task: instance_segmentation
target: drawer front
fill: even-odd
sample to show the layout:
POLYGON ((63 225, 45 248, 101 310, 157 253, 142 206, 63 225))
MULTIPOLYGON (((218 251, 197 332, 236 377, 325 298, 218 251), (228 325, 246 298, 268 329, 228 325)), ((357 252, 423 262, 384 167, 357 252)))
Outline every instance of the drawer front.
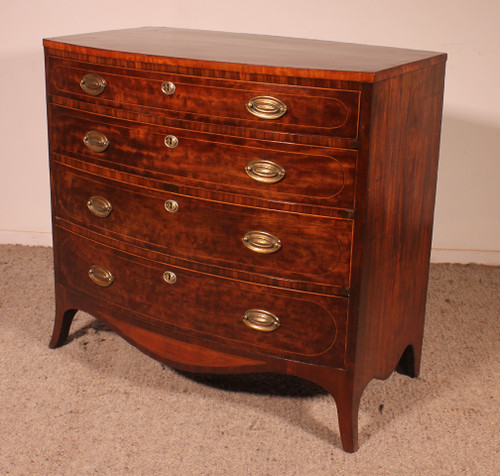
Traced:
POLYGON ((177 258, 284 279, 330 286, 349 287, 352 220, 313 216, 232 205, 189 197, 168 192, 152 191, 87 174, 53 163, 52 168, 52 181, 54 189, 54 212, 56 216, 102 233, 109 233, 118 238, 135 243, 140 243, 177 258), (107 202, 111 211, 105 214, 107 202))
POLYGON ((189 120, 204 121, 216 124, 258 129, 270 131, 353 138, 357 137, 358 127, 359 91, 291 86, 268 83, 257 83, 217 79, 194 76, 156 73, 105 67, 89 64, 76 63, 50 58, 49 90, 51 94, 66 95, 82 100, 117 106, 121 108, 135 108, 144 106, 155 109, 155 115, 160 112, 189 120), (101 81, 102 91, 94 89, 87 93, 81 85, 85 78, 93 78, 95 85, 101 81), (172 84, 169 91, 165 84, 172 84))
POLYGON ((148 322, 161 326, 170 326, 182 332, 195 334, 209 340, 220 341, 245 348, 278 354, 294 354, 309 356, 321 354, 335 348, 340 362, 345 344, 345 333, 347 313, 347 298, 321 296, 300 292, 274 290, 254 284, 248 284, 192 272, 163 263, 140 259, 75 235, 56 227, 55 240, 57 244, 56 250, 59 267, 58 282, 93 299, 131 310, 148 322))
POLYGON ((224 137, 171 128, 114 120, 97 115, 81 113, 54 106, 50 109, 52 114, 51 143, 54 152, 76 156, 84 156, 87 160, 114 167, 119 166, 133 173, 147 174, 178 184, 188 184, 211 190, 225 191, 272 200, 288 201, 353 209, 356 151, 297 146, 260 141, 255 146, 226 143, 224 137), (97 132, 107 140, 107 147, 101 151, 92 150, 84 141, 90 132, 97 132), (175 147, 170 147, 165 144, 173 136, 177 140, 175 147))

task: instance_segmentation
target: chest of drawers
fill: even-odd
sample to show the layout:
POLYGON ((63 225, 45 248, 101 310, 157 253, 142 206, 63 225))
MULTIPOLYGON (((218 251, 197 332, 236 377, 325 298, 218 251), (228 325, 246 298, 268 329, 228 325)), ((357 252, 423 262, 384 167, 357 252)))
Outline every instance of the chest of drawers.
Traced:
POLYGON ((357 449, 357 413, 362 392, 372 378, 386 379, 395 369, 412 377, 419 373, 433 216, 446 55, 427 52, 274 37, 158 28, 142 28, 43 40, 45 45, 56 294, 56 316, 51 348, 64 344, 77 309, 94 315, 142 351, 164 363, 185 371, 223 373, 274 372, 299 376, 323 386, 335 399, 343 448, 351 453, 357 449))

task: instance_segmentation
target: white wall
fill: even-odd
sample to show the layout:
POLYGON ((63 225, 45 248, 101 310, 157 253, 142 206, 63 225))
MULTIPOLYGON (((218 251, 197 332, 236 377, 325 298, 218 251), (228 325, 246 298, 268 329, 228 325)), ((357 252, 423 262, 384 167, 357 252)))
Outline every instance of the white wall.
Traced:
POLYGON ((352 0, 348 1, 322 0, 139 0, 0 0, 0 161, 0 243, 51 244, 42 38, 110 29, 144 26, 166 26, 289 36, 442 51, 449 53, 433 250, 433 261, 500 263, 500 155, 497 141, 500 134, 499 56, 500 36, 500 0, 478 0, 471 2, 460 0, 352 0))

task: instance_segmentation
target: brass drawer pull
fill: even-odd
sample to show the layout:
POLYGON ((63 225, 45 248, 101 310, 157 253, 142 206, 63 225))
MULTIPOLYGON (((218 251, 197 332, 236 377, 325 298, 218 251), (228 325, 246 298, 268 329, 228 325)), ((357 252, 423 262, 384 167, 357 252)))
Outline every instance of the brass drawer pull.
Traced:
POLYGON ((280 321, 278 317, 272 313, 268 311, 256 309, 250 309, 245 312, 242 319, 245 324, 251 328, 258 331, 265 332, 270 332, 276 330, 280 325, 280 321))
POLYGON ((87 207, 95 216, 103 218, 107 217, 111 214, 112 210, 112 206, 110 202, 105 198, 101 196, 91 196, 87 202, 87 207))
POLYGON ((178 203, 174 200, 170 199, 164 202, 164 206, 167 211, 171 213, 174 213, 178 211, 179 207, 178 203))
POLYGON ((112 274, 109 270, 104 267, 100 265, 94 265, 89 268, 88 274, 91 280, 96 284, 102 287, 106 287, 110 286, 113 282, 114 278, 112 274))
POLYGON ((253 179, 257 181, 262 183, 273 184, 278 182, 282 180, 285 175, 285 171, 282 167, 275 163, 271 161, 267 160, 259 160, 251 162, 245 168, 246 173, 253 179))
POLYGON ((85 146, 89 149, 94 152, 104 152, 108 148, 110 143, 108 139, 102 132, 95 130, 91 130, 86 133, 83 139, 85 146))
POLYGON ((172 149, 178 146, 179 140, 178 142, 178 138, 173 135, 168 135, 164 138, 164 142, 167 147, 172 149))
POLYGON ((247 110, 252 114, 260 118, 267 119, 277 119, 282 117, 287 111, 287 107, 285 103, 278 99, 270 96, 256 96, 248 101, 246 105, 247 110))
POLYGON ((80 82, 81 88, 88 94, 93 96, 97 96, 101 94, 105 89, 107 84, 105 79, 100 75, 96 73, 89 73, 84 75, 80 82))
POLYGON ((277 252, 281 247, 281 242, 278 237, 267 232, 261 231, 251 231, 246 233, 242 240, 245 246, 251 250, 263 254, 269 254, 277 252))
POLYGON ((162 83, 161 88, 163 93, 167 95, 173 95, 176 89, 176 87, 174 83, 170 81, 166 81, 162 83))
POLYGON ((177 281, 177 277, 175 273, 171 271, 165 271, 163 274, 163 278, 165 282, 169 284, 173 284, 177 281))

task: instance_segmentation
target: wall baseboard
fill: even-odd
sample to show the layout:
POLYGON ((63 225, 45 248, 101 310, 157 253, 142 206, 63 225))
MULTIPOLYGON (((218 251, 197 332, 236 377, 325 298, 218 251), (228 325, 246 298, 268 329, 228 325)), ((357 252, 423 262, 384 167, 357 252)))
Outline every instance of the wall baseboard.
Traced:
POLYGON ((471 250, 445 249, 433 248, 431 254, 431 263, 456 263, 463 264, 474 263, 495 266, 500 265, 500 251, 492 250, 471 250))
MULTIPOLYGON (((431 255, 431 263, 456 263, 463 264, 474 263, 495 266, 500 264, 500 251, 492 250, 470 250, 448 249, 433 248, 431 255)), ((0 230, 0 244, 18 244, 32 246, 52 246, 52 233, 48 232, 20 231, 0 230)))
POLYGON ((50 232, 19 231, 4 230, 0 230, 0 244, 18 244, 32 246, 52 246, 52 233, 50 232))

